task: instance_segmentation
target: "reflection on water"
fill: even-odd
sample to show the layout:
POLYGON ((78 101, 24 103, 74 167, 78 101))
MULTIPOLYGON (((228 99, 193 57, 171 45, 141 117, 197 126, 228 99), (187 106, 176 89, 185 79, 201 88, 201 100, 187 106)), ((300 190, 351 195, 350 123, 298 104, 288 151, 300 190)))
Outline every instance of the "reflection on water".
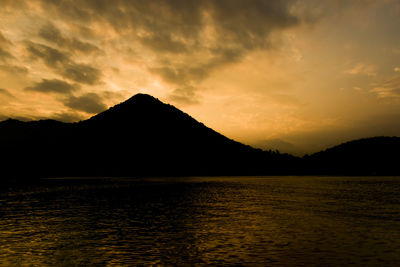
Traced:
POLYGON ((0 192, 0 257, 2 265, 66 266, 97 265, 167 265, 226 264, 302 266, 319 265, 397 265, 400 259, 400 178, 376 177, 363 178, 305 177, 260 177, 254 178, 175 178, 140 180, 120 180, 114 179, 92 180, 47 180, 36 186, 16 187, 0 192))

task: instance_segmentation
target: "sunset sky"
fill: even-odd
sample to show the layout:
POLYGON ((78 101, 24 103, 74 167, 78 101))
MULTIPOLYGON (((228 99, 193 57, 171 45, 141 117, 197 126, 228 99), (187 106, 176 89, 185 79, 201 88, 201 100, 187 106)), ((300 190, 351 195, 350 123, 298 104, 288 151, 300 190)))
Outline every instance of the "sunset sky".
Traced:
POLYGON ((50 118, 68 122, 85 119, 138 93, 147 93, 177 107, 208 126, 232 139, 263 148, 277 148, 284 152, 300 154, 313 152, 348 140, 379 135, 400 135, 400 0, 296 0, 278 1, 256 0, 65 0, 0 0, 0 121, 11 117, 24 120, 50 118))

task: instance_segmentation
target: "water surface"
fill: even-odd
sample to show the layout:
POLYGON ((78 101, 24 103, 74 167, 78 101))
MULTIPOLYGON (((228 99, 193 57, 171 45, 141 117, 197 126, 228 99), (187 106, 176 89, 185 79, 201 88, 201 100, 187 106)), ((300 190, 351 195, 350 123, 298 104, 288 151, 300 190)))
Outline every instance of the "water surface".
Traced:
POLYGON ((315 265, 332 266, 347 265, 380 266, 394 266, 400 263, 400 177, 217 177, 203 178, 117 179, 66 179, 44 180, 37 185, 9 187, 0 191, 0 261, 2 265, 51 266, 88 266, 176 265, 241 264, 245 265, 306 266, 315 265))

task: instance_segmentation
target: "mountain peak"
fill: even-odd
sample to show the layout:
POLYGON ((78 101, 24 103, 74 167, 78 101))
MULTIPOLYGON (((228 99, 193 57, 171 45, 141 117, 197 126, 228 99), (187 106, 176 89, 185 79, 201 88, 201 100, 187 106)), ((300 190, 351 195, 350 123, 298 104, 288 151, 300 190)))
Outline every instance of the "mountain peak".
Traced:
POLYGON ((148 94, 142 93, 138 93, 134 95, 124 102, 130 101, 141 100, 146 100, 151 101, 151 100, 155 101, 153 100, 158 100, 158 99, 148 94))
POLYGON ((148 94, 146 94, 138 93, 125 101, 116 105, 109 110, 119 110, 132 111, 132 109, 141 110, 141 111, 150 110, 156 107, 168 105, 162 102, 158 99, 148 94))
POLYGON ((150 95, 140 93, 133 96, 125 101, 118 104, 101 113, 98 114, 89 119, 88 121, 109 120, 127 119, 127 117, 131 117, 144 116, 145 114, 152 113, 156 110, 160 109, 161 106, 167 106, 158 99, 150 95))
POLYGON ((137 104, 141 103, 145 104, 158 103, 162 103, 160 100, 148 94, 138 93, 127 100, 119 104, 130 104, 134 103, 137 104))

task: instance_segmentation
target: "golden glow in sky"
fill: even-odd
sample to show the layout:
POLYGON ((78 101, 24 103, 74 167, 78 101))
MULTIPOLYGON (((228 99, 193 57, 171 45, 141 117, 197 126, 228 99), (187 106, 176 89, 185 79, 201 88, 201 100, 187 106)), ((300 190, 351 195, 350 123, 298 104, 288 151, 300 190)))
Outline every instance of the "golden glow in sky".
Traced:
POLYGON ((309 0, 266 1, 262 0, 205 0, 201 1, 159 0, 152 1, 132 0, 75 0, 0 0, 0 121, 9 118, 33 119, 50 118, 66 121, 76 121, 87 118, 140 92, 150 94, 183 110, 208 126, 233 139, 264 148, 277 148, 284 152, 307 153, 351 139, 380 135, 400 135, 400 2, 396 0, 329 0, 325 1, 309 0))

